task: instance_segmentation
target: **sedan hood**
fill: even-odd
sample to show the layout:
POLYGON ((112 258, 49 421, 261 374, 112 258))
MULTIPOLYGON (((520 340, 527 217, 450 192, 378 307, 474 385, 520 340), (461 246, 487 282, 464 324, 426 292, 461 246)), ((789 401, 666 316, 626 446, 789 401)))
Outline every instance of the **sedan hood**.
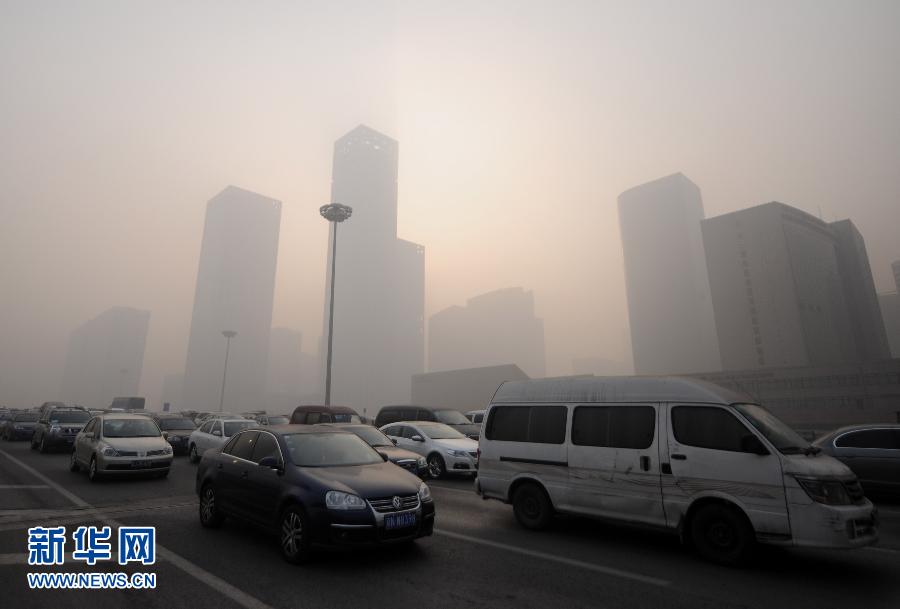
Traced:
POLYGON ((465 424, 449 425, 454 429, 459 432, 467 436, 473 436, 471 435, 480 436, 481 427, 480 425, 469 423, 470 424, 465 424))
POLYGON ((788 475, 795 475, 821 478, 850 477, 854 475, 848 467, 833 457, 821 453, 817 455, 783 455, 784 473, 788 475))
POLYGON ((421 482, 417 477, 390 463, 385 462, 379 464, 356 466, 322 467, 296 467, 297 471, 313 478, 324 487, 358 495, 365 499, 370 499, 388 497, 396 495, 412 495, 418 492, 421 482))
POLYGON ((104 438, 102 440, 117 450, 124 451, 140 451, 161 450, 167 448, 168 444, 160 435, 155 437, 141 437, 119 438, 104 438))
POLYGON ((404 459, 417 460, 421 457, 420 455, 411 451, 397 447, 379 446, 374 449, 381 454, 387 456, 391 461, 404 460, 404 459))
POLYGON ((460 450, 471 452, 478 450, 478 442, 468 438, 459 438, 457 439, 442 439, 432 440, 434 444, 442 448, 460 450))

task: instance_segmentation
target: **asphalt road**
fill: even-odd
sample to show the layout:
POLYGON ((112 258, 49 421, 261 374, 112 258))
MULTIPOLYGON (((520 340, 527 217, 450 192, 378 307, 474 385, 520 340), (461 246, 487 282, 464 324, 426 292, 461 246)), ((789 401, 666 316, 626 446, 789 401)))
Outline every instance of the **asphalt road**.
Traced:
POLYGON ((320 552, 309 565, 293 566, 282 561, 275 540, 253 528, 230 521, 218 531, 200 527, 194 485, 195 467, 179 456, 168 479, 120 480, 91 484, 84 473, 69 473, 67 454, 40 455, 23 443, 0 443, 0 607, 75 608, 317 608, 526 608, 683 607, 687 608, 772 607, 900 608, 900 505, 881 505, 882 541, 875 547, 853 551, 835 551, 762 548, 751 564, 739 570, 708 564, 681 548, 675 537, 577 518, 559 518, 548 531, 536 533, 519 528, 509 506, 475 496, 470 479, 432 481, 437 513, 435 536, 417 541, 413 547, 320 552), (70 560, 58 567, 30 567, 26 564, 27 528, 33 526, 96 524, 156 526, 158 561, 154 566, 136 568, 107 562, 91 568, 70 560), (156 590, 29 590, 26 572, 53 571, 149 571, 157 573, 156 590))

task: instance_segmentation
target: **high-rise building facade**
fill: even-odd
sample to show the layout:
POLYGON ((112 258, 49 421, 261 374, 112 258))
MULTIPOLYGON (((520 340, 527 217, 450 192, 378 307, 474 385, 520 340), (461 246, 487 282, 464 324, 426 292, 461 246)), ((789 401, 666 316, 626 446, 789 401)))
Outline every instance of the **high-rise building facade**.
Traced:
POLYGON ((900 260, 892 262, 892 268, 894 280, 894 291, 880 294, 878 295, 879 303, 890 348, 892 358, 900 358, 900 260))
POLYGON ((230 185, 208 202, 198 270, 182 397, 183 408, 205 411, 219 410, 227 345, 223 331, 237 332, 230 342, 223 410, 237 412, 254 409, 264 398, 275 280, 281 209, 281 202, 230 185))
POLYGON ((883 357, 886 342, 864 244, 860 235, 849 221, 829 224, 809 214, 778 202, 772 202, 705 220, 702 227, 723 367, 726 371, 764 367, 813 366, 869 361, 883 357))
POLYGON ((533 292, 516 287, 497 290, 471 298, 465 307, 453 306, 436 313, 429 318, 428 349, 428 368, 430 372, 475 368, 508 364, 515 364, 532 378, 545 377, 545 348, 543 320, 535 316, 533 292))
POLYGON ((699 188, 682 174, 678 173, 627 190, 618 197, 619 216, 624 258, 626 288, 635 373, 640 374, 676 374, 719 369, 720 363, 700 223, 705 217, 699 188))
POLYGON ((150 312, 127 307, 113 307, 83 324, 71 333, 69 341, 61 390, 62 399, 93 408, 107 408, 115 397, 137 396, 141 377, 146 340, 150 316, 150 312))
POLYGON ((830 223, 829 227, 835 236, 838 267, 850 319, 850 327, 854 337, 857 361, 876 361, 890 358, 890 347, 879 305, 877 294, 864 240, 860 232, 849 219, 830 223))
MULTIPOLYGON (((332 201, 353 207, 352 217, 338 226, 337 243, 331 402, 373 412, 381 405, 409 401, 411 376, 424 370, 424 250, 423 246, 397 238, 397 188, 399 149, 396 141, 362 124, 335 142, 332 184, 332 201)), ((331 254, 330 249, 326 271, 326 288, 321 353, 321 362, 325 363, 330 295, 331 254)))

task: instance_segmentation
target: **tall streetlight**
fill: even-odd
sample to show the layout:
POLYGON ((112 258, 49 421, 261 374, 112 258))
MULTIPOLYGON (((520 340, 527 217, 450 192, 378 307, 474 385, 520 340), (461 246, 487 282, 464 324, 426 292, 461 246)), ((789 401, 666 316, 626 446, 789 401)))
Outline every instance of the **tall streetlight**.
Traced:
POLYGON ((220 395, 220 412, 223 412, 224 396, 226 383, 230 343, 231 339, 237 335, 237 331, 225 330, 221 333, 226 339, 226 345, 224 365, 223 374, 223 378, 220 395))
POLYGON ((352 208, 338 203, 330 203, 320 207, 320 215, 333 224, 332 237, 332 248, 331 255, 332 259, 329 307, 329 319, 326 373, 325 406, 330 405, 331 387, 332 354, 334 309, 334 302, 336 259, 336 245, 337 225, 352 216, 352 208))

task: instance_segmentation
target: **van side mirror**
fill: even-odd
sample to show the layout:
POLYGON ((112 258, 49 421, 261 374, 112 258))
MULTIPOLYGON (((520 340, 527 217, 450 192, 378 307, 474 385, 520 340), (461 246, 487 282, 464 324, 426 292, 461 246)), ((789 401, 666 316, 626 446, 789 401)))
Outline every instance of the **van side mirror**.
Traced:
POLYGON ((417 434, 418 435, 413 435, 410 439, 413 441, 420 442, 424 442, 424 440, 422 436, 417 434))
POLYGON ((212 432, 212 435, 220 437, 222 436, 222 432, 219 430, 217 429, 212 432))
POLYGON ((395 445, 399 444, 398 443, 397 439, 395 438, 391 438, 392 443, 395 445))
POLYGON ((388 455, 383 453, 379 453, 382 458, 385 462, 389 461, 389 459, 388 455))
POLYGON ((163 431, 162 434, 163 439, 164 439, 168 440, 169 435, 167 431, 163 431))
POLYGON ((741 437, 741 450, 744 452, 759 455, 766 455, 770 454, 769 451, 755 435, 749 434, 741 437))

